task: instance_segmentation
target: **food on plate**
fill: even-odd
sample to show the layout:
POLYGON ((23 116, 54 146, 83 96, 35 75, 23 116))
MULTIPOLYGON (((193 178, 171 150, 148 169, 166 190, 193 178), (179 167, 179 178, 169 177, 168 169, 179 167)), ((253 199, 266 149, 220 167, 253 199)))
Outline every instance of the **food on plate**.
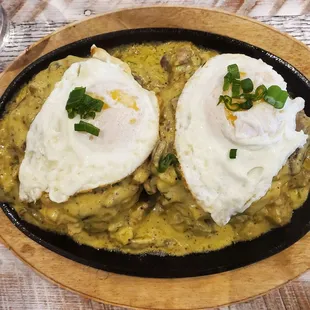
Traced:
POLYGON ((176 148, 177 154, 186 184, 198 203, 206 212, 210 213, 213 220, 220 225, 226 225, 232 216, 243 212, 254 202, 263 197, 271 186, 272 180, 278 173, 289 157, 296 149, 301 148, 305 145, 308 137, 303 131, 296 131, 296 116, 304 107, 304 100, 300 98, 290 99, 286 91, 286 84, 282 77, 263 61, 239 54, 222 54, 211 59, 206 65, 199 69, 195 73, 187 83, 178 101, 176 116, 176 148), (276 106, 273 99, 279 97, 276 106))
POLYGON ((24 220, 44 229, 68 235, 78 242, 95 247, 134 253, 158 252, 177 255, 216 250, 236 242, 253 239, 272 229, 289 223, 294 209, 300 207, 307 198, 309 190, 310 164, 308 137, 310 121, 303 111, 304 103, 302 98, 289 98, 283 78, 264 62, 242 55, 222 54, 196 46, 192 42, 172 42, 123 45, 109 50, 93 47, 89 58, 70 56, 53 62, 24 85, 9 104, 0 122, 0 193, 1 201, 10 203, 24 220))
POLYGON ((19 174, 20 185, 19 196, 22 201, 33 202, 40 198, 43 192, 47 192, 50 200, 59 203, 67 201, 69 197, 79 192, 85 191, 115 183, 132 174, 137 168, 143 164, 152 151, 158 138, 159 116, 158 100, 153 92, 144 89, 135 81, 130 72, 117 63, 110 61, 111 55, 106 59, 101 56, 99 49, 93 46, 92 51, 93 57, 87 60, 74 63, 64 74, 44 103, 31 125, 27 135, 25 155, 20 167, 19 174))

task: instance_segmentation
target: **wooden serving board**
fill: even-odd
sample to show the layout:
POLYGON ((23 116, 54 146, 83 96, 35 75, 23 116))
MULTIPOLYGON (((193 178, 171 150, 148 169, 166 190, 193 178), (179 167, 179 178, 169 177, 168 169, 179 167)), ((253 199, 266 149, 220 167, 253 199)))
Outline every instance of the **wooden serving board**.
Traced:
MULTIPOLYGON (((122 306, 151 309, 193 309, 219 306, 244 300, 264 293, 293 279, 310 268, 310 233, 292 246, 278 254, 255 264, 235 270, 210 276, 180 279, 153 279, 132 277, 109 273, 82 265, 58 255, 43 247, 28 238, 15 227, 0 210, 0 239, 23 261, 44 277, 62 287, 98 301, 122 306)), ((223 12, 199 8, 167 7, 148 7, 123 10, 93 17, 67 26, 44 38, 30 47, 11 64, 0 77, 0 95, 22 69, 39 57, 61 46, 83 38, 99 34, 123 29, 153 27, 172 27, 202 30, 232 37, 252 44, 269 51, 286 60, 310 79, 310 50, 300 42, 270 27, 250 19, 223 12)))

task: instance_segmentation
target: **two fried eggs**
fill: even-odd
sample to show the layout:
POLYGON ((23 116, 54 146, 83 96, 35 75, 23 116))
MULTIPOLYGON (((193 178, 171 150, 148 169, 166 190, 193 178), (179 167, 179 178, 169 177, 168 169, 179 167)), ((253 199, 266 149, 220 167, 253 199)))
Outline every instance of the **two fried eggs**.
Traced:
MULTIPOLYGON (((57 84, 33 122, 27 135, 25 155, 19 171, 20 187, 20 199, 29 202, 38 200, 43 192, 47 192, 51 200, 61 204, 74 194, 115 183, 132 174, 149 157, 158 139, 159 131, 159 104, 154 93, 143 88, 135 81, 127 64, 111 56, 103 50, 92 46, 92 58, 72 65, 57 84), (89 94, 104 101, 103 108, 90 123, 100 129, 99 137, 95 137, 88 134, 74 131, 74 124, 80 120, 78 116, 69 120, 65 106, 70 93, 76 87, 85 87, 89 94)), ((197 71, 186 84, 179 99, 176 114, 175 148, 185 183, 200 206, 209 213, 217 224, 225 225, 233 215, 243 212, 255 201, 263 197, 271 186, 272 178, 276 175, 292 153, 306 143, 307 135, 296 131, 296 114, 304 108, 303 98, 288 99, 283 109, 276 109, 266 103, 255 105, 250 110, 233 112, 228 114, 223 105, 217 105, 218 99, 222 93, 223 79, 229 64, 237 63, 241 71, 257 85, 277 85, 286 90, 286 84, 281 76, 268 65, 262 61, 238 54, 222 54, 213 58, 197 71), (233 161, 228 155, 229 149, 238 149, 238 155, 233 161)))

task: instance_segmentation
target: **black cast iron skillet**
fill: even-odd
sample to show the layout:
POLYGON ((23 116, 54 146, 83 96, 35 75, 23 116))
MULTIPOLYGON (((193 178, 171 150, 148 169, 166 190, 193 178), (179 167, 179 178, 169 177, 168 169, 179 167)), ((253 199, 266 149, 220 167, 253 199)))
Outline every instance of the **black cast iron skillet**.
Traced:
MULTIPOLYGON (((49 249, 70 259, 89 266, 107 271, 135 276, 163 278, 184 277, 189 277, 213 274, 245 266, 256 262, 282 251, 303 237, 310 230, 310 198, 308 198, 304 205, 294 213, 292 220, 288 225, 275 229, 252 241, 238 243, 215 252, 192 254, 181 257, 154 254, 136 255, 125 254, 103 250, 99 250, 83 245, 78 244, 68 237, 55 234, 51 232, 44 231, 20 219, 12 207, 3 202, 2 209, 15 226, 30 238, 49 249)), ((241 53, 256 58, 260 58, 283 76, 288 85, 288 90, 297 96, 303 97, 306 102, 310 102, 310 81, 285 61, 263 50, 243 42, 226 37, 206 32, 180 29, 157 28, 149 29, 125 30, 96 36, 81 40, 59 48, 42 57, 30 65, 17 76, 4 93, 0 101, 0 115, 4 110, 5 106, 19 89, 36 74, 47 67, 53 61, 66 57, 67 55, 88 56, 92 44, 96 44, 98 47, 109 48, 123 44, 150 41, 186 40, 205 47, 217 50, 222 53, 241 53)), ((306 105, 305 112, 310 116, 310 105, 306 105)))

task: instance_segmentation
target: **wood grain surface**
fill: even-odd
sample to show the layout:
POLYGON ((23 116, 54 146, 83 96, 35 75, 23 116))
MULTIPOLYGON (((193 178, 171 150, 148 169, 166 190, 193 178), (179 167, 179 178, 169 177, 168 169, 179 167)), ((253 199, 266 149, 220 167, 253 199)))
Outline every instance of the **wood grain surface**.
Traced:
MULTIPOLYGON (((130 1, 72 1, 68 0, 40 1, 31 0, 25 1, 8 1, 2 2, 3 6, 7 9, 12 21, 11 33, 8 44, 0 54, 0 65, 2 69, 30 44, 69 22, 88 16, 116 8, 157 3, 182 4, 200 6, 213 6, 226 9, 241 14, 256 16, 259 20, 272 25, 292 35, 306 43, 310 44, 310 28, 309 1, 130 1)), ((120 309, 85 299, 58 287, 43 280, 30 269, 14 257, 9 250, 0 245, 0 309, 21 309, 26 310, 57 309, 120 309)), ((221 308, 222 309, 310 309, 310 274, 308 273, 283 287, 251 301, 221 308)), ((310 65, 305 59, 305 67, 310 65)))
POLYGON ((210 8, 222 9, 239 14, 251 16, 273 16, 296 15, 308 14, 309 10, 309 0, 169 0, 99 0, 92 0, 88 1, 82 0, 54 0, 50 1, 46 0, 30 0, 26 1, 10 0, 4 0, 3 4, 13 22, 36 21, 44 21, 48 20, 59 21, 68 21, 77 20, 84 16, 94 15, 117 9, 131 7, 157 5, 167 4, 172 5, 183 5, 210 8))

